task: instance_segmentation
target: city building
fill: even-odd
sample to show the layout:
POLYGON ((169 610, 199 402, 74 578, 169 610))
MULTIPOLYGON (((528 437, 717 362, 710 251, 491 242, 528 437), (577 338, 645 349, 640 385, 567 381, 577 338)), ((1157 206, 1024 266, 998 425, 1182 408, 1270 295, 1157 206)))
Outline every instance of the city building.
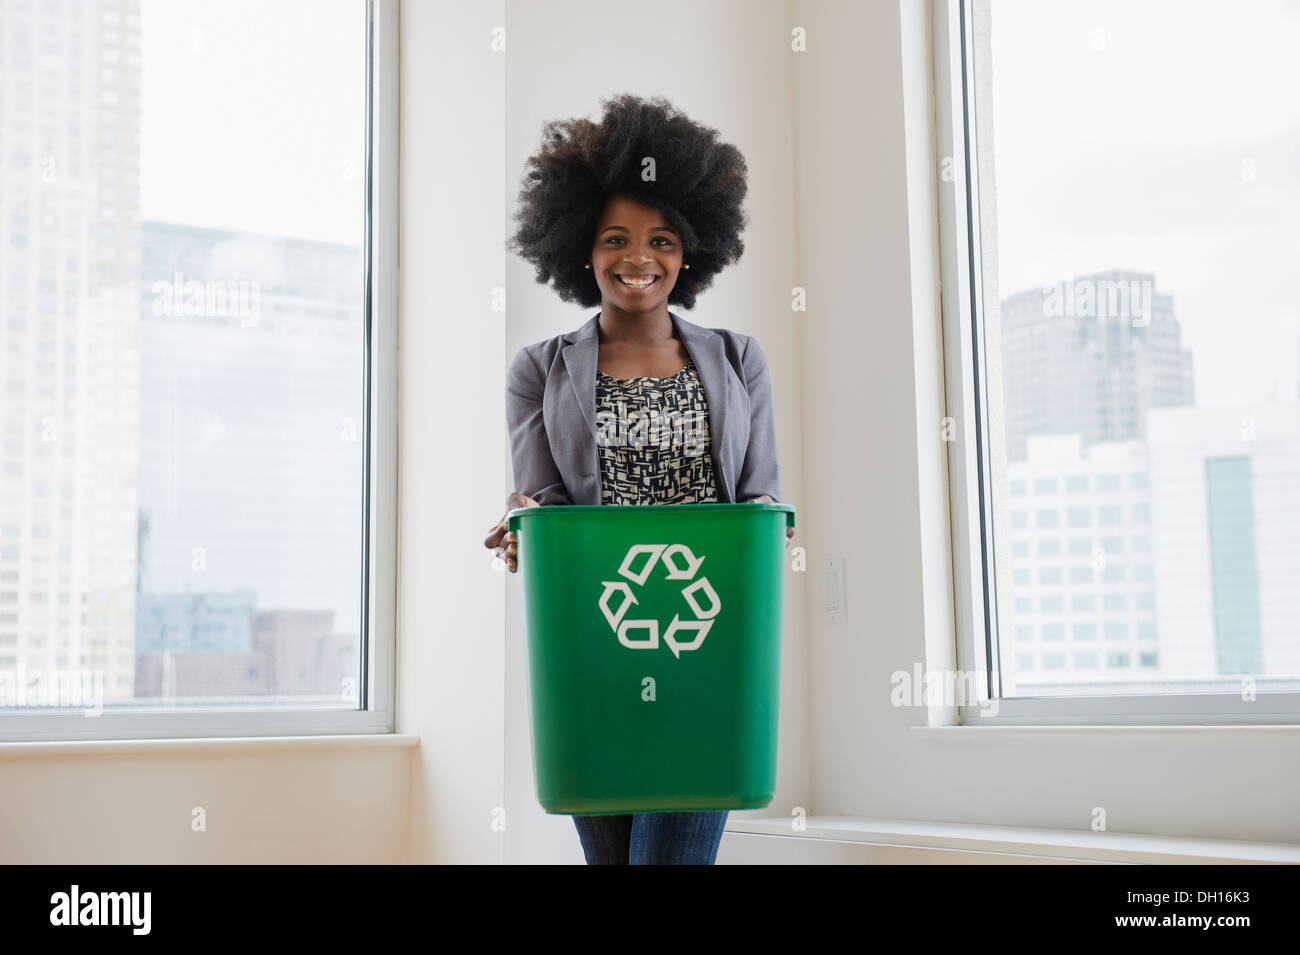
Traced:
POLYGON ((1000 544, 999 610, 1003 675, 1023 694, 1033 686, 1052 686, 1054 692, 1067 692, 1072 685, 1094 689, 1098 684, 1125 684, 1161 676, 1161 651, 1157 621, 1154 544, 1152 538, 1150 464, 1146 449, 1139 441, 1092 445, 1085 450, 1081 436, 1029 437, 1027 460, 1008 465, 1008 498, 998 508, 1005 544, 1000 544))
POLYGON ((999 611, 1003 673, 1018 694, 1148 690, 1176 684, 1182 689, 1237 690, 1245 677, 1260 687, 1300 676, 1300 405, 1294 402, 1231 407, 1162 409, 1150 412, 1146 440, 1085 446, 1080 435, 1028 438, 1028 459, 1008 465, 1005 498, 995 501, 999 555, 999 611))
POLYGON ((131 698, 134 685, 139 377, 137 289, 140 269, 140 128, 141 30, 138 2, 117 4, 33 5, 5 22, 12 41, 0 75, 0 144, 4 173, 0 197, 0 352, 5 360, 0 453, 0 670, 87 671, 101 677, 106 701, 131 698))
POLYGON ((1156 291, 1154 274, 1116 270, 1074 278, 1007 297, 1000 305, 1002 401, 1008 461, 1024 460, 1029 436, 1080 434, 1084 446, 1143 438, 1147 413, 1156 408, 1192 405, 1194 398, 1191 352, 1182 347, 1180 327, 1170 295, 1156 291))

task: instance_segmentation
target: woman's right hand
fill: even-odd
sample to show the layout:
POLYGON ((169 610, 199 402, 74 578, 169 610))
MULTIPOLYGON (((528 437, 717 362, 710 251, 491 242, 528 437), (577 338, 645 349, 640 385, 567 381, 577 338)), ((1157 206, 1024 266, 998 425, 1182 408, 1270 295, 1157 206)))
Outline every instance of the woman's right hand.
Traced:
MULTIPOLYGON (((507 531, 506 517, 504 514, 500 521, 491 527, 484 541, 485 546, 493 551, 494 555, 506 562, 508 570, 512 573, 517 571, 516 539, 514 533, 507 531)), ((540 506, 539 502, 515 490, 508 496, 506 502, 506 513, 515 508, 540 506)))

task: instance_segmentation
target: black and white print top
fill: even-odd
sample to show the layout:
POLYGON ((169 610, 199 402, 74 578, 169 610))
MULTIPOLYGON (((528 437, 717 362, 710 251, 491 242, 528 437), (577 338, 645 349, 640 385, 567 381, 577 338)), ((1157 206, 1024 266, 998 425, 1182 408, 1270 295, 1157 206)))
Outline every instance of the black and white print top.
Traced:
POLYGON ((671 378, 617 379, 596 370, 597 443, 601 469, 602 505, 717 503, 706 397, 694 363, 689 359, 687 365, 671 378))

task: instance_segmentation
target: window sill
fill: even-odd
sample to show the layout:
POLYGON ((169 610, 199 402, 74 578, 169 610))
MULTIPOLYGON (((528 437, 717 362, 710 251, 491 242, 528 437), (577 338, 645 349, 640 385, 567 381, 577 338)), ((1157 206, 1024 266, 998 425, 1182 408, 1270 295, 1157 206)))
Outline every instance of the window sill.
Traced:
POLYGON ((844 816, 808 816, 804 832, 793 832, 791 818, 731 818, 726 825, 726 832, 892 846, 974 851, 1075 860, 1136 864, 1222 864, 1226 863, 1279 864, 1300 864, 1300 845, 1120 833, 1027 828, 970 824, 878 819, 844 816))
POLYGON ((1037 738, 1060 735, 1119 735, 1131 738, 1145 734, 1177 734, 1199 737, 1212 735, 1241 736, 1247 734, 1269 734, 1278 738, 1300 739, 1300 724, 1071 724, 1004 724, 1000 725, 954 725, 909 727, 909 732, 920 738, 936 740, 961 740, 1000 741, 1016 738, 1037 738))
POLYGON ((0 758, 31 756, 79 756, 129 754, 196 753, 295 749, 362 748, 411 748, 419 745, 420 738, 417 734, 349 734, 289 736, 99 740, 0 742, 0 758))

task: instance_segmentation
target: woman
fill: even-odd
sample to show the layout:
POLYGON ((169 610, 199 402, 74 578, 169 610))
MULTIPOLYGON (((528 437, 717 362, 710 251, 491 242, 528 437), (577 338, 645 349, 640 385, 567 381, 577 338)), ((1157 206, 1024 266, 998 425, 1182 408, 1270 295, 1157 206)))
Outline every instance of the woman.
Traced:
MULTIPOLYGON (((601 310, 577 330, 520 349, 507 373, 507 414, 516 491, 507 498, 507 508, 560 504, 630 505, 723 502, 779 502, 779 478, 768 370, 758 342, 746 335, 698 326, 669 311, 669 304, 689 310, 721 269, 741 257, 747 170, 743 156, 734 146, 717 142, 717 133, 678 114, 668 102, 625 95, 605 101, 601 124, 582 119, 547 124, 542 150, 530 159, 512 248, 536 266, 538 282, 550 282, 562 299, 601 310)), ((728 812, 642 813, 573 817, 589 864, 713 864, 728 812)), ((501 519, 490 531, 484 544, 516 571, 515 539, 501 519)))

